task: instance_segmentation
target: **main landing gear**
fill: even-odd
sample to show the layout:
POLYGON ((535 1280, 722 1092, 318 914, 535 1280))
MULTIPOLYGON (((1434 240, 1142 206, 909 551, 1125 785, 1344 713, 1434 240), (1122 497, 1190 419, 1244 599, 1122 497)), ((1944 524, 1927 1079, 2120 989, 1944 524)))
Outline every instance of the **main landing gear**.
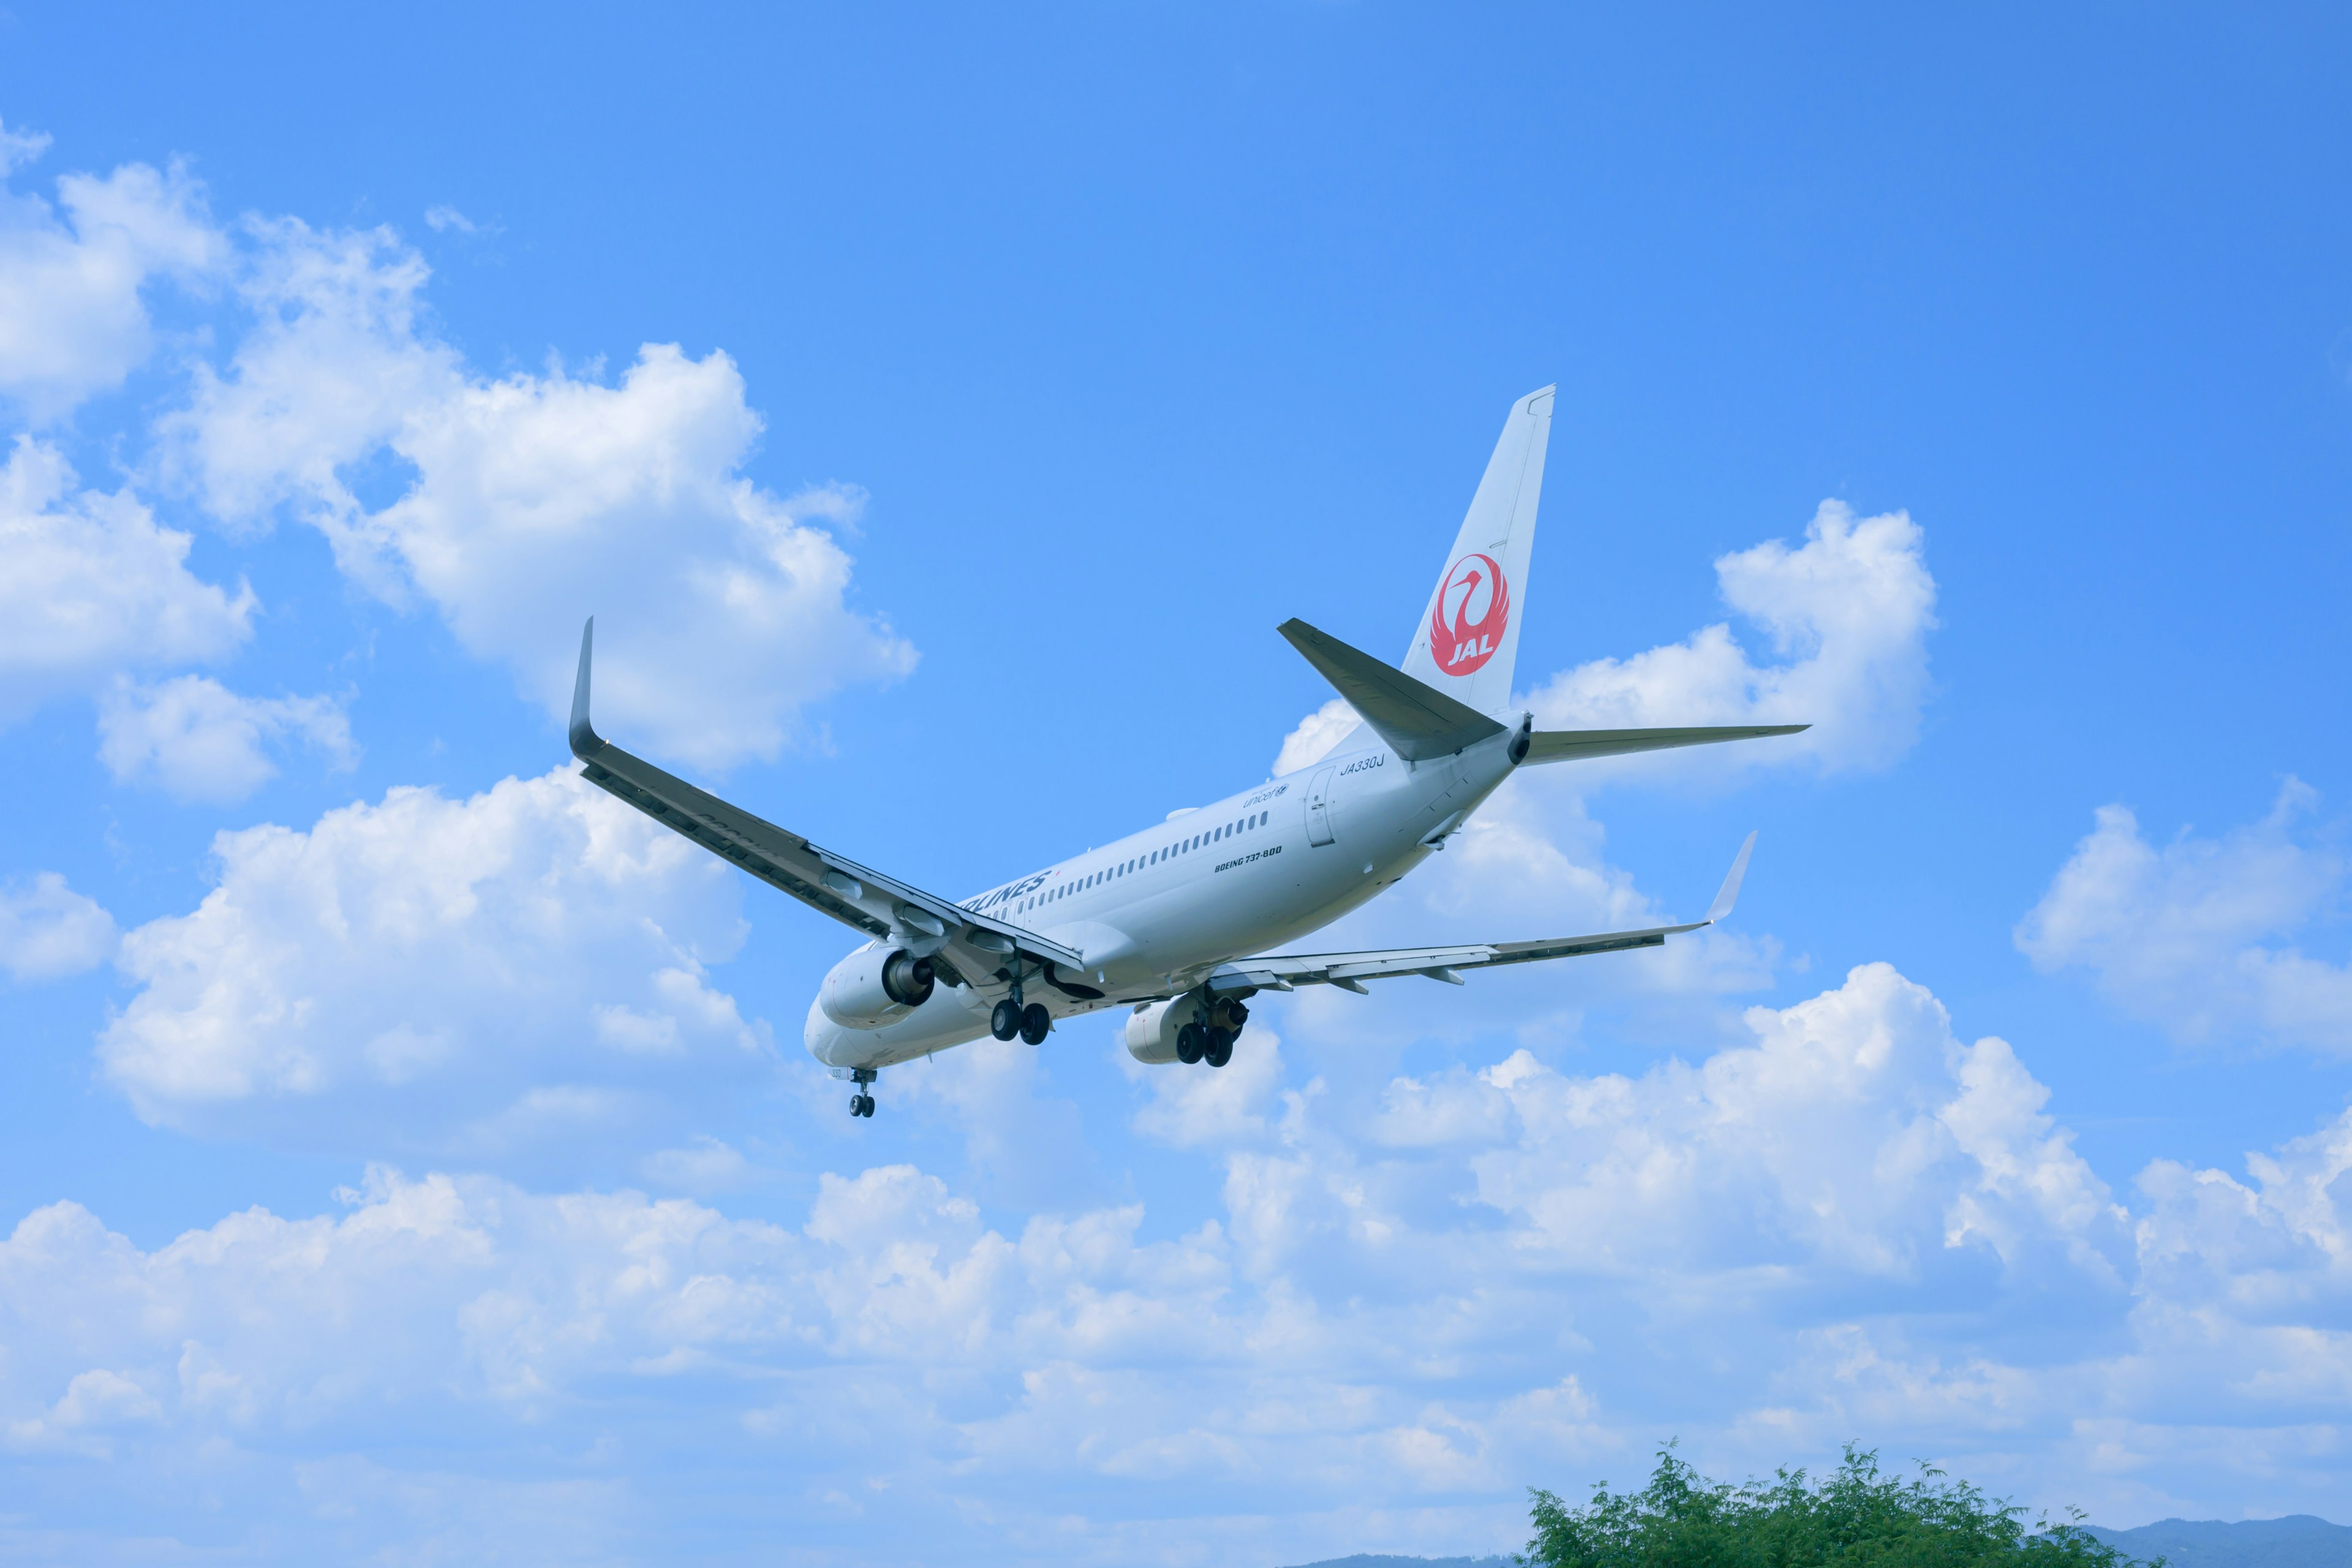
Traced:
POLYGON ((1248 1018, 1248 1009, 1239 1000, 1225 1000, 1203 1010, 1204 1019, 1187 1024, 1177 1034, 1177 1059, 1187 1065, 1206 1061, 1212 1068, 1221 1068, 1230 1061, 1235 1038, 1248 1018))
POLYGON ((858 1086, 853 1094, 850 1103, 850 1114, 854 1117, 871 1118, 875 1113, 876 1102, 872 1095, 866 1091, 865 1086, 872 1083, 877 1076, 876 1070, 871 1068, 857 1068, 852 1072, 853 1081, 858 1086))
POLYGON ((1021 984, 1017 977, 1013 981, 1011 994, 995 1005, 992 1012, 991 1035, 999 1041, 1009 1041, 1018 1035, 1024 1042, 1033 1046, 1042 1046, 1052 1027, 1052 1016, 1042 1004, 1023 1005, 1021 984))

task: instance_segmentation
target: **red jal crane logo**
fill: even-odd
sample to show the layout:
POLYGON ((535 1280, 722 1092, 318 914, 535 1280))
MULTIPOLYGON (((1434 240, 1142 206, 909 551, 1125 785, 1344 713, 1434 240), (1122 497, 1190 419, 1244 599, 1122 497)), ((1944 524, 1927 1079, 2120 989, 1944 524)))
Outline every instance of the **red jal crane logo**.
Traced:
POLYGON ((1456 677, 1471 675, 1486 664, 1501 644, 1507 623, 1510 602, 1507 580, 1492 557, 1475 552, 1460 558, 1448 572, 1437 596, 1430 629, 1430 645, 1433 661, 1445 675, 1456 677))

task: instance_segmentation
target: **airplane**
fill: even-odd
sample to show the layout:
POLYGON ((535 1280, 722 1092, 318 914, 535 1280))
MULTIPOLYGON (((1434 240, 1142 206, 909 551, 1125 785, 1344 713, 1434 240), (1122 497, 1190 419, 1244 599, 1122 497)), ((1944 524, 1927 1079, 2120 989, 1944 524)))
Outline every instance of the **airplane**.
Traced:
POLYGON ((1355 952, 1275 952, 1366 903, 1444 847, 1483 802, 1520 767, 1800 732, 1805 724, 1541 731, 1511 690, 1555 389, 1547 386, 1515 402, 1400 669, 1296 618, 1277 629, 1351 706, 1361 722, 1331 751, 1306 766, 955 902, 751 815, 602 740, 589 721, 593 616, 584 626, 568 739, 586 780, 867 939, 826 975, 808 1012, 803 1042, 816 1060, 852 1084, 851 1115, 871 1118, 879 1070, 987 1037, 1040 1046, 1062 1020, 1125 1007, 1125 1047, 1143 1064, 1227 1065, 1257 993, 1320 984, 1366 994, 1366 981, 1412 975, 1461 985, 1466 970, 1651 947, 1729 915, 1756 841, 1749 833, 1705 918, 1685 923, 1562 938, 1355 952))

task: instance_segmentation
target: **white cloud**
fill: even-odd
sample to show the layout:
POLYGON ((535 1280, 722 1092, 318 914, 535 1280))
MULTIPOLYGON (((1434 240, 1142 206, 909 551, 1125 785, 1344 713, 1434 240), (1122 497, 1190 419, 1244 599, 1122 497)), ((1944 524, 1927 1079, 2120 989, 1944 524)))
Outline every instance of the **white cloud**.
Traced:
POLYGON ((863 494, 831 483, 782 498, 741 476, 761 428, 733 362, 717 351, 697 361, 672 345, 648 344, 614 384, 562 369, 484 381, 421 324, 419 297, 429 272, 389 231, 321 235, 290 220, 256 228, 257 253, 246 287, 258 321, 223 374, 201 369, 190 407, 166 422, 167 464, 219 517, 251 527, 286 505, 326 533, 345 573, 391 601, 419 593, 440 611, 468 651, 515 669, 526 692, 559 719, 567 711, 580 625, 591 611, 604 616, 598 673, 599 720, 649 750, 709 768, 775 754, 793 736, 799 709, 845 685, 905 675, 915 655, 887 626, 848 605, 851 560, 828 530, 856 522, 863 494), (382 501, 360 494, 359 472, 392 474, 400 494, 382 501))
POLYGON ((1285 737, 1270 772, 1276 778, 1309 765, 1329 752, 1360 724, 1360 717, 1344 699, 1335 697, 1305 719, 1285 737))
POLYGON ((28 884, 18 880, 0 886, 0 966, 19 981, 51 979, 81 973, 104 962, 116 947, 117 931, 112 916, 94 900, 72 890, 58 872, 40 872, 28 884))
POLYGON ((215 837, 216 884, 193 913, 153 921, 127 934, 117 963, 138 989, 101 1037, 102 1072, 149 1121, 302 1142, 337 1142, 359 1125, 411 1146, 470 1150, 476 1158, 675 1117, 667 1097, 681 1061, 698 1064, 698 1088, 718 1094, 769 1061, 764 1038, 707 979, 703 964, 730 956, 741 939, 739 880, 730 868, 561 771, 456 801, 414 787, 326 813, 308 833, 268 825, 215 837))
MULTIPOLYGON (((142 291, 158 276, 198 283, 219 269, 227 257, 227 244, 206 213, 202 188, 177 165, 165 172, 134 163, 102 177, 75 173, 57 181, 59 211, 39 197, 0 191, 0 400, 12 402, 37 422, 60 417, 90 395, 118 386, 152 351, 152 329, 142 291)), ((0 174, 45 148, 47 138, 0 132, 0 174)))
POLYGON ((755 1172, 742 1153, 720 1139, 699 1133, 683 1146, 656 1152, 642 1160, 639 1166, 646 1181, 656 1187, 701 1196, 732 1191, 749 1183, 755 1172))
POLYGON ((479 232, 479 226, 453 205, 439 204, 427 208, 424 216, 427 226, 436 232, 446 232, 453 230, 468 236, 479 232))
POLYGON ((2116 1006, 2191 1044, 2253 1041, 2352 1054, 2352 966, 2306 955, 2283 940, 2308 930, 2340 900, 2352 868, 2343 855, 2305 826, 2318 798, 2309 787, 2289 779, 2267 817, 2213 840, 2183 833, 2160 849, 2148 843, 2129 808, 2108 805, 2014 935, 2019 948, 2043 972, 2082 966, 2116 1006))
POLYGON ((1804 722, 1814 727, 1801 736, 1718 749, 1706 754, 1717 764, 1769 765, 1802 758, 1826 768, 1885 766, 1913 744, 1929 687, 1926 638, 1934 626, 1935 584, 1925 564, 1923 531, 1901 511, 1857 520, 1846 505, 1823 500, 1799 548, 1773 540, 1716 561, 1724 602, 1763 632, 1777 662, 1755 663, 1724 623, 1704 627, 1684 641, 1625 658, 1597 660, 1554 677, 1528 697, 1539 727, 1565 729, 1714 724, 1804 722))
POLYGON ((0 177, 5 177, 19 166, 37 160, 51 143, 51 137, 45 133, 8 131, 4 121, 0 121, 0 177))
POLYGON ((401 587, 396 574, 350 536, 350 521, 364 510, 345 481, 349 468, 389 444, 411 410, 453 395, 464 380, 457 352, 423 332, 417 299, 430 270, 387 229, 321 234, 295 219, 249 223, 241 291, 257 314, 255 323, 238 343, 227 378, 197 364, 189 408, 161 421, 166 475, 193 487, 208 511, 245 531, 258 530, 280 504, 299 501, 327 528, 343 568, 388 595, 401 587))
POLYGON ((0 556, 8 565, 0 575, 0 723, 22 717, 47 699, 103 690, 124 669, 210 660, 227 655, 247 637, 256 600, 243 583, 234 596, 188 573, 189 535, 158 526, 151 513, 129 494, 75 490, 73 472, 53 447, 20 435, 0 473, 0 556))
POLYGON ((118 783, 151 783, 180 799, 226 804, 243 800, 278 772, 265 748, 282 739, 300 740, 326 754, 331 765, 348 769, 357 761, 342 704, 329 697, 259 699, 240 697, 209 678, 186 675, 146 685, 121 678, 100 704, 100 758, 118 783))
POLYGON ((1135 1114, 1132 1127, 1143 1137, 1178 1148, 1220 1147, 1265 1140, 1272 1126, 1267 1119, 1285 1075, 1278 1037, 1267 1024, 1255 1021, 1245 1028, 1226 1068, 1208 1072, 1173 1072, 1137 1062, 1121 1044, 1115 1054, 1127 1079, 1144 1087, 1150 1097, 1135 1114))
MULTIPOLYGON (((395 1554, 446 1525, 369 1508, 383 1489, 421 1488, 463 1516, 474 1547, 529 1542, 539 1455, 613 1452, 598 1516, 673 1542, 687 1509, 724 1508, 811 1547, 891 1556, 954 1530, 971 1555, 1069 1561, 1294 1560, 1354 1549, 1496 1550, 1517 1538, 1524 1486, 1630 1476, 1667 1418, 1700 1464, 1734 1474, 1862 1439, 1937 1458, 2030 1504, 2209 1512, 2225 1441, 2269 1454, 2265 1496, 2306 1508, 2333 1494, 2352 1341, 2336 1326, 2352 1304, 2352 1112, 2252 1163, 2247 1180, 2160 1162, 2143 1174, 2131 1213, 2088 1167, 2008 1045, 1958 1039, 1933 995, 1881 964, 1807 1002, 1748 1014, 1744 1044, 1633 1076, 1569 1074, 1518 1051, 1481 1069, 1396 1075, 1376 1106, 1284 1082, 1270 1043, 1223 1071, 1167 1068, 1136 1086, 1156 1141, 1202 1150, 1151 1181, 1217 1194, 1213 1217, 1180 1224, 1169 1194, 993 1226, 968 1194, 907 1164, 815 1175, 796 1224, 735 1220, 700 1204, 605 1192, 545 1195, 493 1178, 375 1174, 341 1215, 286 1220, 257 1209, 143 1250, 68 1203, 34 1212, 0 1248, 0 1442, 90 1471, 126 1537, 190 1516, 199 1489, 315 1486, 309 1506, 232 1510, 292 1533, 251 1544, 257 1555, 317 1559, 303 1521, 362 1511, 373 1548, 395 1554), (444 1484, 457 1470, 491 1479, 478 1498, 444 1484)), ((739 1174, 728 1145, 698 1138, 649 1163, 678 1183, 739 1174)))

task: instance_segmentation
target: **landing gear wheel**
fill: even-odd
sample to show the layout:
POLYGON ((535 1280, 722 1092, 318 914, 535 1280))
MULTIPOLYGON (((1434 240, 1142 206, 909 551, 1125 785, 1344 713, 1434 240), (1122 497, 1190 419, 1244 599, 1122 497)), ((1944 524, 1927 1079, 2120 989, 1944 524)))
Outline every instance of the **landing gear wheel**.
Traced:
POLYGON ((1213 1027, 1208 1030, 1202 1058, 1213 1068, 1221 1068, 1231 1060, 1234 1037, 1231 1031, 1221 1027, 1213 1027))
POLYGON ((1178 1034, 1176 1049, 1179 1062, 1193 1066, 1202 1060, 1207 1045, 1206 1031, 1196 1022, 1182 1026, 1178 1034))
POLYGON ((1020 1032, 1023 1020, 1023 1010, 1017 1003, 1009 998, 999 1001, 993 1007, 991 1019, 991 1035, 999 1041, 1010 1041, 1020 1032))
POLYGON ((1041 1004, 1032 1003, 1021 1011, 1019 1017, 1019 1033, 1022 1040, 1033 1046, 1042 1046, 1052 1027, 1052 1019, 1046 1008, 1041 1004))
POLYGON ((850 1104, 850 1112, 853 1117, 862 1117, 870 1118, 874 1114, 876 1103, 872 1096, 860 1092, 853 1096, 850 1104))
POLYGON ((1249 1009, 1240 1000, 1233 1000, 1226 1003, 1225 1008, 1232 1027, 1237 1034, 1245 1024, 1249 1016, 1249 1009))

